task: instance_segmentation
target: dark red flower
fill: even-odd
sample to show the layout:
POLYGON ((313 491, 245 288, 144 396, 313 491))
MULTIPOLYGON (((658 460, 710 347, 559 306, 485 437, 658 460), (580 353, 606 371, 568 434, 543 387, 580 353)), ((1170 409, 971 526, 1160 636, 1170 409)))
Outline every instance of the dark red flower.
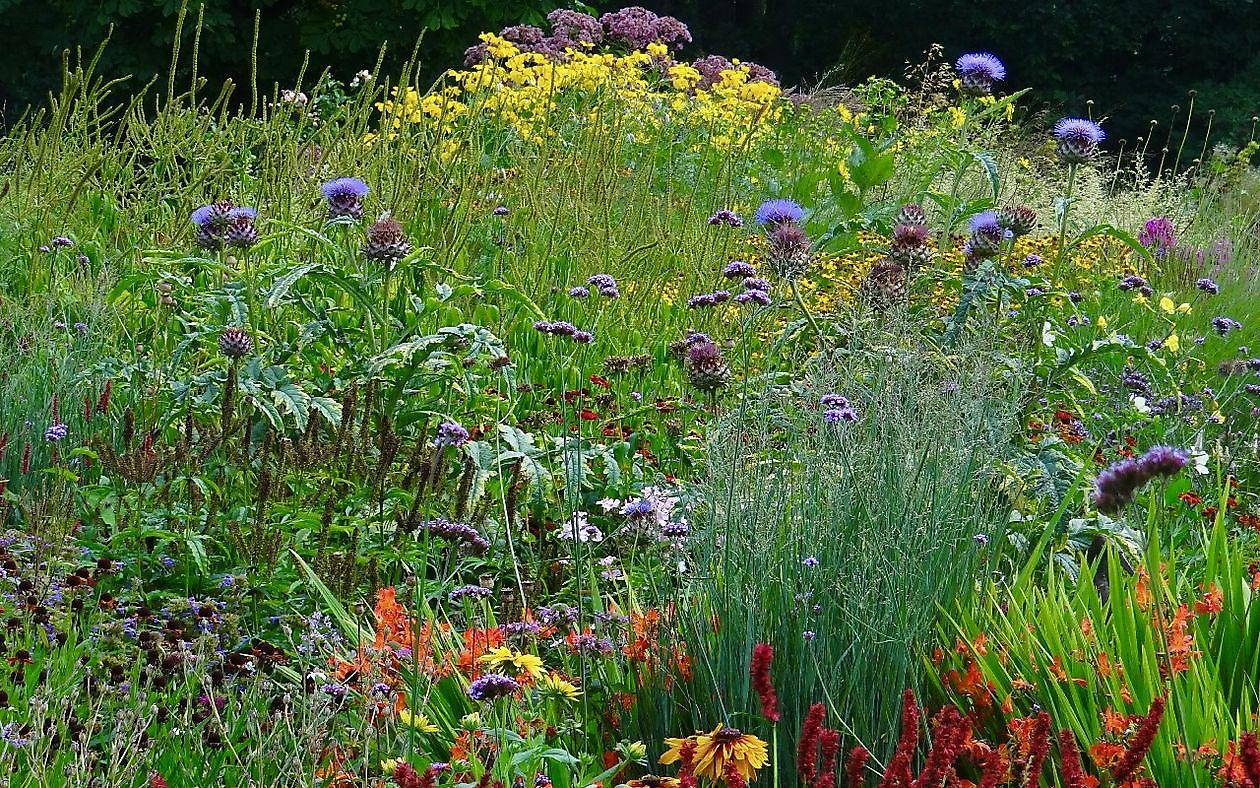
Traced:
POLYGON ((1165 698, 1156 697, 1120 761, 1112 771, 1115 782, 1120 783, 1129 778, 1136 772, 1151 747, 1161 722, 1165 707, 1165 698))
POLYGON ((777 695, 774 688, 771 675, 771 669, 774 653, 773 649, 768 643, 758 643, 753 650, 750 670, 753 687, 759 697, 762 715, 772 723, 777 723, 780 718, 777 695))

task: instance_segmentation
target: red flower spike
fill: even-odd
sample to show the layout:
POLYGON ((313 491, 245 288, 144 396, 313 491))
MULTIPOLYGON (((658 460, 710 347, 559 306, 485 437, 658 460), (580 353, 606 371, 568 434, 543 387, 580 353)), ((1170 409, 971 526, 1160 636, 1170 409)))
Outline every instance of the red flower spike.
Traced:
POLYGON ((830 729, 824 729, 820 735, 822 759, 820 768, 817 776, 813 783, 812 788, 834 788, 840 741, 840 735, 838 731, 830 729))
POLYGON ((1243 733, 1240 739, 1240 750, 1242 764, 1249 780, 1256 786, 1260 786, 1260 745, 1258 745, 1256 732, 1243 733))
POLYGON ((1063 728, 1058 735, 1060 754, 1060 777, 1064 788, 1087 788, 1086 776, 1083 770, 1079 753, 1074 736, 1069 729, 1063 728))
POLYGON ((726 761, 724 768, 723 778, 727 788, 748 788, 748 783, 739 772, 738 763, 734 758, 726 761))
POLYGON ((798 744, 797 761, 797 771, 802 782, 810 782, 815 775, 817 759, 817 748, 826 713, 825 705, 821 703, 814 703, 808 711, 802 726, 802 730, 798 744))
POLYGON ((941 784, 952 769, 952 765, 956 761, 970 731, 970 726, 957 709, 948 705, 938 716, 932 743, 922 772, 913 784, 914 788, 935 788, 941 784))
POLYGON ((880 788, 910 788, 912 781, 910 766, 911 760, 917 747, 919 716, 914 694, 911 689, 906 689, 903 694, 902 733, 897 748, 880 784, 880 788))
POLYGON ((1136 772, 1151 747, 1161 722, 1165 707, 1165 698, 1158 697, 1153 701, 1148 713, 1143 719, 1135 735, 1120 761, 1112 771, 1115 782, 1120 783, 1129 778, 1136 772))
POLYGON ((864 788, 865 781, 864 774, 866 764, 870 757, 870 753, 863 746, 859 745, 852 749, 847 759, 845 769, 847 781, 847 788, 864 788))
POLYGON ((750 671, 753 686, 759 698, 762 714, 769 722, 777 724, 780 718, 777 696, 772 682, 771 669, 774 653, 773 649, 769 644, 759 643, 753 647, 750 671))
POLYGON ((1027 772, 1026 788, 1037 788, 1040 782, 1040 776, 1045 759, 1049 749, 1049 736, 1051 720, 1048 712, 1042 711, 1035 716, 1031 745, 1031 756, 1027 772))

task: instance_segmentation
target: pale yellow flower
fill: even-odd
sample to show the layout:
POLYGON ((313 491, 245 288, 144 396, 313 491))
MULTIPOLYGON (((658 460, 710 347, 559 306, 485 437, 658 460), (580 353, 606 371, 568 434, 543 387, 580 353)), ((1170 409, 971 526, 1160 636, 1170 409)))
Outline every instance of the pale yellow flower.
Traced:
POLYGON ((1169 335, 1163 344, 1163 347, 1173 354, 1179 352, 1180 346, 1178 334, 1174 333, 1169 335))
POLYGON ((439 728, 431 722, 429 718, 423 713, 417 713, 413 714, 410 710, 404 708, 398 711, 398 717, 401 722, 414 728, 420 733, 427 734, 439 732, 439 728))
POLYGON ((491 667, 500 669, 510 666, 516 669, 519 674, 525 674, 535 680, 540 679, 544 674, 543 661, 537 655, 517 651, 501 646, 492 650, 480 658, 481 662, 491 667))

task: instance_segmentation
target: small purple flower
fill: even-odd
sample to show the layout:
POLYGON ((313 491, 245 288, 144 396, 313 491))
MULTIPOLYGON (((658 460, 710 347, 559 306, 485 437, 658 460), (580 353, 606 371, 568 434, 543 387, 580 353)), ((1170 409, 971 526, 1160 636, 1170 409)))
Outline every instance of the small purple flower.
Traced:
POLYGON ((1068 298, 1070 302, 1074 304, 1078 304, 1083 300, 1083 296, 1080 292, 1076 291, 1072 291, 1068 293, 1068 298))
POLYGON ((995 82, 1005 80, 1006 70, 1003 63, 993 54, 985 52, 963 54, 955 63, 955 68, 959 75, 962 91, 970 95, 983 96, 991 94, 995 82))
POLYGON ((452 447, 459 447, 468 442, 470 435, 467 429, 455 422, 446 421, 437 428, 434 444, 435 448, 452 447))
POLYGON ((744 224, 742 218, 732 211, 728 209, 720 209, 708 218, 708 225, 720 226, 740 227, 744 224))
POLYGON ((479 585, 465 585, 454 588, 449 594, 448 599, 452 602, 456 602, 467 598, 472 599, 483 599, 492 595, 493 590, 479 585))
POLYGON ((600 296, 609 299, 617 299, 620 295, 618 288, 614 287, 600 287, 599 292, 600 296))
POLYGON ((1030 287, 1025 290, 1026 297, 1032 298, 1044 296, 1046 291, 1039 287, 1030 287))
POLYGON ((46 431, 44 435, 45 440, 51 442, 58 442, 64 439, 68 436, 68 427, 63 423, 58 423, 49 427, 46 431))
POLYGON ((989 541, 989 537, 983 533, 977 533, 973 535, 973 540, 976 545, 980 547, 983 547, 987 545, 989 541))
POLYGON ((493 209, 492 214, 499 217, 505 216, 509 214, 509 210, 505 205, 500 205, 493 209))
POLYGON ((1179 472, 1188 463, 1188 457, 1183 451, 1169 446, 1156 446, 1147 451, 1138 461, 1139 465, 1148 476, 1172 476, 1179 472))
POLYGON ((580 344, 591 344, 594 340, 594 335, 590 332, 581 330, 573 331, 571 338, 573 342, 580 344))
POLYGON ((801 561, 802 565, 809 568, 815 568, 819 566, 820 562, 818 558, 814 556, 808 556, 801 561))
POLYGON ((1073 327, 1071 328, 1079 327, 1088 323, 1089 322, 1077 314, 1072 314, 1066 322, 1068 327, 1073 327))
POLYGON ((1145 293, 1150 287, 1148 282, 1142 277, 1134 274, 1130 274, 1123 277, 1117 285, 1118 289, 1126 291, 1138 290, 1145 293))
POLYGON ((840 408, 849 407, 851 403, 846 397, 833 393, 823 394, 820 400, 820 405, 826 408, 840 408))
POLYGON ((789 199, 771 199, 762 203, 755 212, 755 220, 759 225, 768 226, 799 222, 804 216, 804 209, 797 203, 789 199))
POLYGON ((1022 263, 1025 268, 1034 268, 1044 263, 1043 258, 1036 254, 1028 254, 1023 259, 1022 263))
POLYGON ((1212 279, 1204 277, 1197 280, 1195 286, 1200 290, 1209 294, 1214 295, 1219 294, 1220 290, 1219 284, 1212 279))
POLYGON ((514 693, 520 689, 520 684, 514 679, 506 675, 494 673, 488 673, 472 681, 467 690, 467 694, 475 701, 491 701, 514 693))
POLYGON ((89 256, 85 254, 80 254, 76 257, 76 261, 82 266, 85 267, 90 266, 91 260, 89 256))
POLYGON ((581 286, 575 286, 568 291, 568 295, 575 298, 583 299, 590 296, 590 291, 587 287, 581 286))
POLYGON ((734 260, 727 264, 724 268, 722 272, 723 277, 732 279, 737 278, 741 278, 756 277, 757 273, 756 268, 748 262, 740 260, 734 260))
POLYGON ((812 642, 816 637, 816 633, 811 630, 806 630, 802 632, 802 637, 804 641, 808 642, 812 642))
POLYGON ((1147 343, 1146 346, 1148 350, 1153 351, 1159 350, 1165 344, 1163 339, 1156 338, 1147 343))
POLYGON ((689 534, 689 526, 685 523, 668 523, 661 527, 661 536, 667 539, 685 539, 689 534))
POLYGON ((705 307, 715 306, 718 302, 714 294, 706 293, 693 296, 687 300, 687 306, 690 310, 705 307))
POLYGON ((621 508, 620 513, 624 516, 631 519, 642 519, 653 515, 656 509, 650 501, 643 499, 637 499, 628 503, 621 508))
POLYGON ((769 306, 772 302, 771 296, 767 292, 760 290, 748 290, 734 297, 734 301, 740 304, 755 303, 762 306, 769 306))
POLYGON ((87 324, 82 322, 77 322, 72 326, 81 336, 85 336, 88 334, 89 328, 87 324))
POLYGON ((599 289, 616 289, 617 285, 616 281, 611 275, 604 273, 591 275, 587 283, 599 289))
POLYGON ((68 248, 73 246, 74 242, 67 236, 57 236, 51 239, 50 243, 53 248, 68 248))
POLYGON ((1242 324, 1231 318, 1223 316, 1216 316, 1210 321, 1213 329, 1222 337, 1226 336, 1231 332, 1242 328, 1242 324))
POLYGON ((45 245, 41 245, 38 250, 42 253, 52 253, 52 247, 45 245))
POLYGON ((855 422, 859 420, 859 416, 857 412, 850 407, 839 407, 841 408, 829 409, 823 412, 824 421, 829 424, 836 424, 842 422, 855 422))
POLYGON ((168 555, 162 554, 158 559, 159 564, 166 570, 169 571, 174 568, 176 561, 168 555))
POLYGON ((1244 390, 1248 393, 1254 395, 1260 395, 1260 384, 1249 383, 1244 385, 1244 390))
POLYGON ((751 290, 770 291, 770 283, 766 279, 759 277, 747 277, 741 283, 742 287, 747 290, 751 290))
POLYGON ((1096 155, 1097 147, 1106 137, 1104 130, 1098 123, 1084 118, 1065 118, 1056 123, 1053 133, 1058 142, 1058 154, 1065 163, 1076 164, 1088 161, 1096 155))

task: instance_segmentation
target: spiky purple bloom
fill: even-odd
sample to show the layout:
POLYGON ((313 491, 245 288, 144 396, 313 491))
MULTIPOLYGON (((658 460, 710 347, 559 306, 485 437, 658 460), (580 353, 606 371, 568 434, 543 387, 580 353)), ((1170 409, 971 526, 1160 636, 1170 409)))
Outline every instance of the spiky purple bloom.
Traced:
POLYGON ((990 94, 995 83, 1006 78, 1006 70, 1003 63, 990 52, 966 53, 956 60, 955 68, 959 75, 962 91, 971 95, 982 96, 990 94))
POLYGON ((1195 285, 1198 289, 1209 294, 1214 295, 1219 294, 1220 288, 1217 282, 1210 278, 1205 277, 1196 280, 1195 285))
POLYGON ((710 216, 708 220, 708 225, 719 226, 741 227, 744 224, 742 218, 732 211, 728 209, 720 209, 710 216))
POLYGON ((1099 474, 1096 480, 1094 502, 1099 511, 1110 513, 1116 512, 1132 501, 1137 490, 1157 476, 1172 476, 1179 472, 1188 463, 1188 457, 1183 451, 1169 446, 1156 446, 1147 451, 1141 458, 1124 460, 1114 464, 1099 474))
POLYGON ((764 226, 773 226, 782 224, 799 222, 804 216, 805 212, 801 205, 790 199, 773 199, 763 202, 757 209, 754 217, 757 224, 764 226))
POLYGON ((1098 146, 1106 137, 1104 130, 1098 123, 1084 118, 1064 118, 1056 123, 1053 133, 1058 142, 1058 154, 1065 163, 1076 164, 1088 161, 1096 155, 1098 146))
POLYGON ((653 515, 656 509, 651 502, 645 499, 636 499, 624 505, 620 511, 621 515, 633 519, 642 519, 653 515))
POLYGON ((1013 232, 1002 227, 995 211, 987 211, 974 215, 970 220, 969 224, 972 234, 969 240, 969 251, 971 256, 977 258, 984 258, 993 256, 998 252, 1003 241, 1013 237, 1013 232))
POLYGON ((738 260, 734 260, 727 264, 722 271, 723 278, 735 278, 756 277, 757 272, 755 267, 746 261, 738 260))
POLYGON ((467 429, 455 422, 446 421, 437 428, 434 444, 437 448, 448 447, 459 447, 468 442, 470 435, 467 429))
POLYGON ((1216 316, 1210 321, 1213 329, 1222 337, 1226 336, 1233 331, 1243 327, 1241 323, 1231 318, 1223 316, 1216 316))
POLYGON ((1166 217, 1156 217, 1147 221, 1139 232, 1138 239, 1141 244, 1151 250, 1153 255, 1158 259, 1163 259, 1176 244, 1176 238, 1175 229, 1170 219, 1166 217))
POLYGON ((734 301, 739 304, 743 304, 754 303, 763 306, 767 306, 772 303, 772 299, 769 293, 762 290, 750 289, 735 296, 734 301))
POLYGON ((494 673, 488 673, 472 681, 467 690, 467 694, 475 701, 492 701, 498 698, 513 694, 520 689, 520 684, 514 679, 506 675, 494 673))
POLYGON ((68 427, 63 423, 58 423, 49 427, 44 434, 45 440, 51 442, 58 442, 64 439, 68 436, 68 427))

